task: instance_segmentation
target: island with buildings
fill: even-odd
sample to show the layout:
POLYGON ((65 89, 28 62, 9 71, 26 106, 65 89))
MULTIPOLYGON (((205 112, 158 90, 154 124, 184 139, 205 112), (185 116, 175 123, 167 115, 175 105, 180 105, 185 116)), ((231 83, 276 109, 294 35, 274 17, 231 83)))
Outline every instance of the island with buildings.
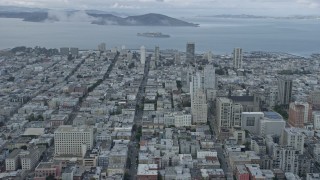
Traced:
POLYGON ((171 35, 163 34, 160 32, 147 32, 145 33, 137 33, 137 36, 145 37, 156 38, 169 38, 170 36, 171 35))
POLYGON ((101 43, 96 50, 80 50, 76 48, 64 47, 57 49, 19 47, 0 51, 0 179, 24 179, 45 180, 49 179, 142 180, 175 180, 179 179, 190 180, 220 180, 225 179, 250 180, 255 179, 264 180, 283 179, 298 180, 302 179, 313 180, 320 178, 320 67, 320 54, 314 54, 308 58, 285 53, 257 52, 247 52, 240 48, 231 49, 229 55, 220 55, 209 52, 201 54, 196 53, 196 43, 187 43, 185 52, 157 47, 142 47, 138 50, 122 48, 107 48, 105 43, 101 43))

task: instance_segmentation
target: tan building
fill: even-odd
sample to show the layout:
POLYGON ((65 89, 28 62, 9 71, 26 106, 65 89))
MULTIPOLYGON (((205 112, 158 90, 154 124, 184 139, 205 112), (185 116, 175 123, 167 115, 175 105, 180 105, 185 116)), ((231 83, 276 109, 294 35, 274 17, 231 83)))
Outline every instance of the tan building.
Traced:
POLYGON ((303 128, 305 123, 311 122, 312 116, 312 108, 310 104, 309 103, 291 102, 289 108, 289 122, 292 126, 297 127, 303 128))
POLYGON ((60 162, 40 162, 36 168, 35 169, 35 175, 34 180, 46 180, 46 179, 49 175, 53 175, 56 179, 59 179, 61 176, 62 166, 60 162))
POLYGON ((61 126, 54 132, 55 156, 71 155, 84 157, 83 156, 85 155, 86 151, 92 149, 93 145, 93 130, 91 127, 83 126, 79 127, 75 127, 67 125, 63 125, 65 126, 61 126))

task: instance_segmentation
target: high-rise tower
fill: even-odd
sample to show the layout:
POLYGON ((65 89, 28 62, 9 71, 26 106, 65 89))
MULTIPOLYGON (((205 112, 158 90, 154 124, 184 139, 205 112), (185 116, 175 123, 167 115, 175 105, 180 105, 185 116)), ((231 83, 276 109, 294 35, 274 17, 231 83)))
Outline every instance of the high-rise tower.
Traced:
POLYGON ((187 42, 186 49, 186 59, 187 63, 194 63, 195 59, 195 43, 193 43, 189 42, 188 44, 187 42))
POLYGON ((242 59, 243 61, 242 49, 240 48, 235 48, 233 52, 233 65, 235 69, 241 69, 242 67, 242 59))

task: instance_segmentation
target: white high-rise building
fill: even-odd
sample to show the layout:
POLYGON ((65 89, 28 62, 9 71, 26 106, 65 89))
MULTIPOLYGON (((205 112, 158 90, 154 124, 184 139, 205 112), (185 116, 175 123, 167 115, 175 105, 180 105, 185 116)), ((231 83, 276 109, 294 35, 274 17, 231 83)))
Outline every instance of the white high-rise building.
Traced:
POLYGON ((212 64, 211 64, 204 66, 203 75, 203 84, 204 88, 207 98, 207 100, 214 100, 216 96, 216 82, 215 73, 215 69, 212 64))
POLYGON ((192 78, 190 85, 191 106, 192 115, 194 124, 199 124, 206 123, 207 121, 207 108, 208 108, 207 104, 206 95, 204 92, 203 85, 202 76, 200 72, 197 72, 192 78))
POLYGON ((298 174, 298 161, 297 150, 296 150, 291 146, 280 146, 276 144, 275 143, 273 147, 272 162, 273 162, 272 166, 274 169, 278 168, 284 171, 285 172, 291 172, 295 174, 298 174))
POLYGON ((242 69, 242 59, 243 61, 242 49, 240 48, 235 48, 233 52, 233 62, 234 68, 238 69, 242 69))
POLYGON ((193 98, 191 102, 191 108, 193 120, 193 124, 203 124, 207 123, 207 115, 208 107, 207 103, 206 96, 201 88, 195 91, 197 92, 194 92, 193 98))
POLYGON ((207 58, 210 63, 213 59, 213 55, 212 51, 209 51, 207 54, 207 58))
POLYGON ((84 156, 86 151, 92 149, 93 145, 93 129, 90 127, 85 126, 79 127, 74 127, 70 125, 63 125, 58 128, 54 133, 54 137, 55 153, 56 156, 70 155, 79 156, 84 156))
POLYGON ((141 64, 143 64, 144 66, 146 59, 146 50, 144 46, 141 46, 140 51, 140 57, 141 55, 140 60, 141 64))
POLYGON ((160 50, 159 46, 156 46, 155 48, 155 52, 154 57, 155 55, 155 59, 156 67, 158 65, 160 58, 160 50))
POLYGON ((299 151, 300 154, 303 154, 304 150, 304 144, 305 136, 299 129, 295 128, 285 128, 283 131, 281 139, 282 140, 282 144, 286 146, 290 146, 294 147, 294 149, 299 151))
POLYGON ((234 103, 231 99, 223 97, 219 97, 221 98, 217 98, 216 105, 216 111, 217 117, 216 119, 217 121, 219 133, 222 129, 229 129, 235 127, 241 127, 241 115, 243 110, 243 106, 242 105, 238 103, 234 103))
POLYGON ((190 92, 191 102, 192 102, 194 97, 197 90, 201 89, 203 92, 203 89, 202 76, 200 72, 197 72, 196 74, 191 77, 190 88, 190 92))
POLYGON ((314 127, 315 130, 320 130, 320 111, 315 111, 313 112, 312 113, 312 120, 314 127))
POLYGON ((177 52, 175 54, 175 64, 181 64, 181 59, 180 54, 181 53, 177 52))
POLYGON ((232 109, 232 104, 233 104, 232 100, 231 100, 227 98, 222 97, 217 99, 216 103, 217 101, 216 110, 217 110, 216 115, 217 115, 216 118, 218 127, 218 131, 220 132, 222 128, 229 128, 231 127, 232 109))
POLYGON ((269 107, 269 108, 273 108, 276 104, 277 106, 278 98, 278 87, 274 86, 272 87, 270 87, 267 91, 268 97, 267 95, 267 100, 266 100, 269 107))
POLYGON ((210 89, 215 89, 215 67, 214 69, 213 65, 206 65, 204 68, 204 88, 205 90, 210 89))

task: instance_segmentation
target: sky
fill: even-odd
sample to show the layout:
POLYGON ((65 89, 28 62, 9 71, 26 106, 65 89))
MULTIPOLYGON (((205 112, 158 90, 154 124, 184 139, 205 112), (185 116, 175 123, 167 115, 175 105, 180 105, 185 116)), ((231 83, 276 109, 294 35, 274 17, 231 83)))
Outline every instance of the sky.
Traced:
POLYGON ((91 9, 116 12, 124 12, 134 14, 139 14, 151 12, 156 13, 165 13, 173 15, 175 14, 180 16, 203 15, 230 14, 241 14, 264 15, 280 16, 295 15, 320 15, 320 0, 0 0, 0 5, 11 6, 36 7, 39 8, 62 9, 69 9, 86 10, 91 9))

